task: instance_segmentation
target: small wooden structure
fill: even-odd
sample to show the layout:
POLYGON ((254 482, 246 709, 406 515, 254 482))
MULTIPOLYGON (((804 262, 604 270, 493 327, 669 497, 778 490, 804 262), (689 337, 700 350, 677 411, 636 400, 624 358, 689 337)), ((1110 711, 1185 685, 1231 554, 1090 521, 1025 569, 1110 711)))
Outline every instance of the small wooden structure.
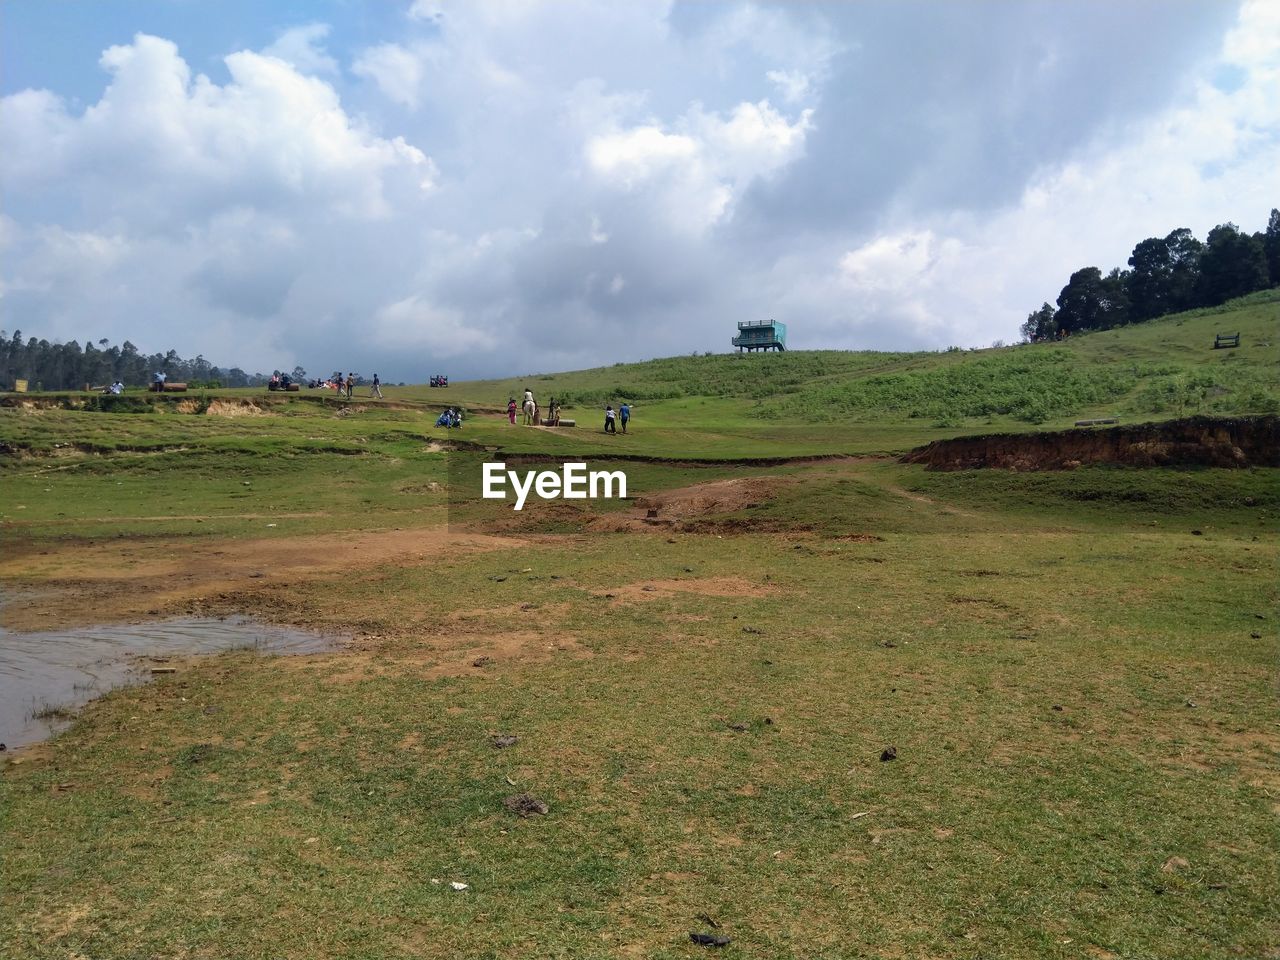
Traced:
POLYGON ((738 352, 762 350, 766 351, 771 350, 786 351, 786 325, 771 319, 767 321, 750 321, 737 323, 739 334, 731 339, 731 343, 738 348, 738 352))
POLYGON ((149 388, 149 392, 164 393, 178 393, 187 392, 188 386, 185 382, 153 382, 149 388))
POLYGON ((1214 349, 1225 348, 1235 348, 1239 346, 1240 338, 1240 332, 1233 334, 1215 334, 1214 349))

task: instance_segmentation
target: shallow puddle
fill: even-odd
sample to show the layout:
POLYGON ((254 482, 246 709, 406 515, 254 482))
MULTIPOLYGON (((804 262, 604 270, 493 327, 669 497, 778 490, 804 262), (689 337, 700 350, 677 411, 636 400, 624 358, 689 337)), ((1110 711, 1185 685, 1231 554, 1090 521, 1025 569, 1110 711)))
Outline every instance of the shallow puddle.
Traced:
POLYGON ((44 632, 18 633, 0 629, 0 741, 10 749, 45 739, 67 723, 71 714, 89 701, 117 687, 146 681, 166 667, 165 658, 248 649, 265 654, 298 654, 322 652, 338 647, 334 639, 305 631, 262 624, 246 618, 221 619, 177 619, 150 623, 92 627, 44 632))

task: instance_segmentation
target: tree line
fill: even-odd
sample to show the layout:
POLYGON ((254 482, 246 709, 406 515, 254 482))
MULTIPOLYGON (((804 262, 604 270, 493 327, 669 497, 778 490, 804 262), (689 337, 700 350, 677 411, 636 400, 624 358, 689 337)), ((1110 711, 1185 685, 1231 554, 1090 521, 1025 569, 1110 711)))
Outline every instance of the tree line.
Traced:
POLYGON ((1201 243, 1188 228, 1178 228, 1163 238, 1147 238, 1137 244, 1128 260, 1128 269, 1114 268, 1104 276, 1098 267, 1085 267, 1073 273, 1056 300, 1056 306, 1046 303, 1030 314, 1020 328, 1025 342, 1052 340, 1077 332, 1112 328, 1194 308, 1214 306, 1234 298, 1280 284, 1280 210, 1271 210, 1266 232, 1244 233, 1235 223, 1218 224, 1201 243))
POLYGON ((128 339, 120 346, 110 345, 106 338, 96 341, 86 340, 83 347, 75 340, 64 343, 53 343, 33 336, 24 342, 21 331, 15 330, 11 336, 0 330, 0 389, 11 388, 17 379, 27 380, 33 389, 57 390, 80 389, 87 385, 96 387, 119 381, 131 386, 147 385, 155 372, 163 372, 168 380, 186 382, 195 386, 226 387, 262 386, 269 378, 260 373, 249 374, 237 367, 219 368, 198 355, 193 359, 183 359, 173 349, 165 353, 143 354, 128 339))

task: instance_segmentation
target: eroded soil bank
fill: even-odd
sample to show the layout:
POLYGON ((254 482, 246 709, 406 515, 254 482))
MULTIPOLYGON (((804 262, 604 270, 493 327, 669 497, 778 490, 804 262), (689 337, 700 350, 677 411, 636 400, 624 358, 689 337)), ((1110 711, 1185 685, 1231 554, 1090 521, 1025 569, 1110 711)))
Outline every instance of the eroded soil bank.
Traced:
POLYGON ((1198 417, 1158 423, 1127 425, 1102 429, 1080 429, 1034 434, 999 434, 936 441, 907 453, 901 462, 923 464, 934 470, 1002 468, 1022 471, 1071 469, 1088 464, 1115 464, 1142 467, 1172 467, 1205 466, 1235 468, 1280 466, 1280 416, 1224 418, 1198 417))

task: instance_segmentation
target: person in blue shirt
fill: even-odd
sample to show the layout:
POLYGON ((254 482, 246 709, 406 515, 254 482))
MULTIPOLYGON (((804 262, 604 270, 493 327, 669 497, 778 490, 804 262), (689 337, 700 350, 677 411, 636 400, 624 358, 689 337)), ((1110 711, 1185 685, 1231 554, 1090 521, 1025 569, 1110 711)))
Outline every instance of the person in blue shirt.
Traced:
POLYGON ((619 417, 622 433, 626 434, 631 413, 631 409, 628 403, 624 402, 620 405, 619 413, 619 417))

